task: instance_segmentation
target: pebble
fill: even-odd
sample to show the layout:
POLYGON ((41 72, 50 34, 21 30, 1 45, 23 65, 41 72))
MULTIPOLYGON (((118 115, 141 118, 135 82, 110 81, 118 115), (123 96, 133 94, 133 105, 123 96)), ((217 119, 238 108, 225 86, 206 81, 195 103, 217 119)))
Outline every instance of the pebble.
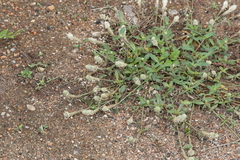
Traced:
POLYGON ((6 56, 1 56, 0 59, 6 59, 8 57, 6 56))
POLYGON ((27 104, 27 109, 31 111, 35 111, 35 107, 32 105, 27 104))
POLYGON ((3 112, 2 111, 1 116, 3 116, 7 113, 5 112, 3 112))
POLYGON ((16 49, 15 48, 11 48, 10 51, 14 52, 16 49))
POLYGON ((178 14, 178 11, 176 10, 170 10, 168 11, 169 15, 171 15, 172 16, 178 14))
POLYGON ((51 5, 47 7, 48 9, 52 11, 53 10, 55 9, 54 5, 51 5))

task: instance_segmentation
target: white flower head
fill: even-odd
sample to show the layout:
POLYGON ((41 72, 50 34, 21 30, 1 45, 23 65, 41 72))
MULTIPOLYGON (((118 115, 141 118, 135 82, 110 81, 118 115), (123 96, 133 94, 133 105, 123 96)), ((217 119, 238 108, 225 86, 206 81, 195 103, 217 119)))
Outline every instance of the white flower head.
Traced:
POLYGON ((94 110, 82 110, 82 114, 87 115, 93 115, 99 111, 99 108, 98 108, 94 110))
POLYGON ((207 78, 208 76, 209 75, 205 72, 203 72, 202 78, 207 78))
POLYGON ((64 90, 63 93, 63 95, 67 97, 70 93, 68 92, 70 91, 64 90))
POLYGON ((108 93, 102 93, 101 96, 102 99, 108 99, 110 96, 110 94, 108 93))
POLYGON ((104 61, 101 57, 97 55, 98 56, 94 56, 94 58, 96 63, 103 64, 104 62, 104 61))
POLYGON ((179 123, 184 121, 187 117, 187 115, 185 114, 181 114, 183 115, 180 115, 174 118, 173 120, 175 123, 179 123))
POLYGON ((212 140, 213 139, 217 138, 220 136, 216 133, 210 132, 201 131, 202 134, 212 140))
POLYGON ((100 89, 102 90, 100 91, 104 92, 108 92, 108 89, 105 87, 104 87, 100 89))
POLYGON ((103 44, 105 43, 94 38, 88 38, 88 41, 94 44, 103 44))
POLYGON ((113 31, 110 27, 110 23, 106 21, 105 20, 104 25, 105 27, 111 35, 114 35, 113 31))
POLYGON ((210 19, 210 21, 208 22, 210 25, 214 25, 215 21, 216 20, 210 19))
POLYGON ((132 115, 127 121, 128 126, 129 125, 134 122, 133 119, 132 115))
POLYGON ((223 5, 219 13, 223 12, 228 6, 228 1, 224 1, 223 4, 223 5))
POLYGON ((216 71, 214 70, 211 71, 212 75, 216 77, 217 75, 216 71))
POLYGON ((98 102, 101 100, 101 97, 97 96, 94 96, 93 99, 98 102))
POLYGON ((135 84, 139 86, 140 84, 141 86, 141 82, 139 78, 138 77, 134 77, 133 80, 135 84))
POLYGON ((70 40, 77 41, 81 41, 79 39, 75 37, 72 33, 68 33, 67 36, 70 40))
POLYGON ((156 113, 160 113, 162 109, 161 107, 157 106, 154 108, 154 112, 156 113))
POLYGON ((117 104, 113 104, 108 106, 103 106, 102 109, 102 111, 106 112, 107 111, 108 111, 112 108, 116 106, 117 106, 117 104))
POLYGON ((238 5, 233 5, 231 6, 230 6, 228 10, 223 13, 222 16, 224 16, 236 10, 237 6, 238 5))
POLYGON ((156 38, 154 36, 153 38, 152 36, 151 41, 153 45, 154 46, 158 47, 158 42, 156 38))
POLYGON ((193 22, 194 27, 195 26, 199 24, 199 23, 197 19, 194 19, 193 22))
POLYGON ((209 65, 213 64, 212 63, 212 62, 208 60, 205 62, 209 65))
MULTIPOLYGON (((95 93, 97 93, 102 89, 98 86, 97 86, 95 87, 94 87, 92 91, 95 93)), ((88 76, 90 76, 89 74, 88 76)))
POLYGON ((156 0, 155 4, 155 8, 158 9, 159 7, 159 0, 156 0))
POLYGON ((175 16, 172 23, 176 23, 179 22, 179 16, 175 16))
POLYGON ((141 8, 142 0, 137 0, 137 5, 138 3, 139 8, 141 8))
POLYGON ((90 71, 94 72, 98 70, 99 69, 101 69, 97 66, 93 65, 86 65, 85 68, 90 71))
POLYGON ((148 78, 147 77, 146 74, 141 74, 140 77, 140 79, 144 80, 148 78))
POLYGON ((100 81, 100 79, 92 76, 91 75, 87 75, 86 78, 88 80, 93 82, 100 81))
POLYGON ((109 28, 110 28, 110 23, 106 21, 105 20, 104 25, 106 29, 109 28))
POLYGON ((92 37, 100 37, 102 34, 102 32, 92 32, 91 35, 92 33, 92 37))
POLYGON ((162 12, 166 12, 164 11, 167 9, 166 5, 167 7, 168 0, 162 0, 162 12))
POLYGON ((123 68, 127 66, 129 64, 127 64, 122 61, 116 61, 115 64, 117 67, 123 68))
POLYGON ((72 33, 68 33, 67 36, 70 40, 74 40, 74 37, 72 33))

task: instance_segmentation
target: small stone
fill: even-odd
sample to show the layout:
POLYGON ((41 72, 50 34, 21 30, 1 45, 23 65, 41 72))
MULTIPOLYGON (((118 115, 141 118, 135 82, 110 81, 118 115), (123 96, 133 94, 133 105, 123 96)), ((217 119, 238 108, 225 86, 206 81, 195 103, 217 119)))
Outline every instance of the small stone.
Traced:
POLYGON ((3 112, 2 111, 1 116, 3 116, 7 113, 5 112, 3 112))
POLYGON ((47 144, 48 146, 52 146, 53 144, 53 142, 48 142, 47 144))
POLYGON ((31 110, 29 111, 34 111, 35 109, 36 108, 32 105, 28 105, 27 103, 27 109, 31 110))
POLYGON ((20 53, 14 53, 14 57, 16 57, 20 55, 20 53))
POLYGON ((11 48, 10 51, 14 52, 16 49, 15 48, 11 48))
POLYGON ((179 13, 178 12, 177 10, 170 10, 168 11, 169 15, 173 16, 179 13))
POLYGON ((8 57, 6 56, 1 56, 0 59, 6 59, 8 57))
POLYGON ((54 5, 51 5, 47 7, 48 9, 52 11, 53 10, 55 9, 54 5))
POLYGON ((38 67, 38 71, 41 72, 42 72, 46 69, 42 67, 38 67))

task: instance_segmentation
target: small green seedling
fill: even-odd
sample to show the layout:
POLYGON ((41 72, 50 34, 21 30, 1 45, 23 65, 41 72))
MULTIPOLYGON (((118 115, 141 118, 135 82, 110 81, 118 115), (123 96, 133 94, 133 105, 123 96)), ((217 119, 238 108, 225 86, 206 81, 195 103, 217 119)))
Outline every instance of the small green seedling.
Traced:
POLYGON ((39 63, 35 64, 34 63, 27 65, 32 68, 34 67, 38 67, 42 66, 43 67, 47 67, 47 65, 42 63, 43 62, 37 62, 39 63))
POLYGON ((23 71, 20 72, 22 73, 18 76, 21 76, 25 78, 29 78, 32 79, 32 74, 33 72, 28 69, 30 68, 27 68, 23 71))
POLYGON ((45 130, 46 129, 49 127, 46 125, 41 125, 38 129, 40 132, 45 133, 46 133, 45 130))
POLYGON ((38 87, 36 87, 36 90, 38 90, 42 88, 43 88, 44 85, 46 85, 45 80, 45 76, 43 76, 41 80, 40 80, 38 84, 37 82, 38 87))
POLYGON ((20 30, 14 33, 12 32, 8 32, 8 29, 6 29, 0 32, 0 39, 14 39, 16 35, 17 35, 22 31, 20 30))
POLYGON ((14 130, 18 131, 22 131, 23 125, 24 124, 21 124, 14 129, 14 130))
POLYGON ((44 53, 40 51, 38 54, 38 56, 40 56, 44 55, 44 53))

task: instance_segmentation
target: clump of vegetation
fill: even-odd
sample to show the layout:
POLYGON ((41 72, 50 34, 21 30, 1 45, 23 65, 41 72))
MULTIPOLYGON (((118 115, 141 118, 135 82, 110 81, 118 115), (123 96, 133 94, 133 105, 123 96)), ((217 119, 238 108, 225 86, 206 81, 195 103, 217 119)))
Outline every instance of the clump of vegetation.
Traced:
POLYGON ((12 32, 8 32, 8 29, 6 29, 0 32, 0 39, 14 39, 16 35, 17 36, 21 31, 20 30, 14 33, 12 32))
MULTIPOLYGON (((233 36, 220 39, 216 36, 214 26, 230 13, 236 9, 236 5, 228 7, 226 1, 215 19, 211 19, 208 25, 204 27, 195 19, 181 19, 178 15, 171 19, 167 16, 167 1, 163 0, 162 4, 162 8, 159 8, 159 1, 156 0, 155 12, 147 18, 159 23, 152 23, 145 30, 141 30, 141 25, 132 25, 126 21, 122 12, 113 7, 119 17, 119 21, 113 24, 107 20, 103 23, 109 35, 105 42, 92 38, 87 39, 88 42, 99 45, 98 49, 94 50, 94 54, 95 64, 90 64, 86 65, 86 69, 91 72, 84 78, 96 85, 91 92, 81 95, 75 95, 71 94, 66 90, 62 93, 69 98, 80 98, 88 94, 92 95, 93 101, 88 108, 71 113, 65 112, 64 115, 66 119, 76 114, 81 113, 85 115, 93 115, 100 111, 106 112, 118 107, 121 103, 129 99, 139 104, 133 107, 135 111, 141 109, 149 108, 159 116, 162 114, 168 114, 178 130, 178 124, 184 124, 186 131, 192 129, 209 138, 218 138, 217 134, 197 130, 187 121, 191 118, 190 109, 200 105, 202 109, 206 109, 215 113, 222 121, 224 118, 216 113, 215 109, 221 106, 225 106, 228 111, 235 112, 240 108, 236 105, 240 95, 239 93, 233 94, 228 91, 228 87, 224 82, 226 79, 239 81, 240 75, 236 70, 231 70, 229 66, 234 66, 238 61, 229 59, 228 46, 240 42, 239 36, 240 31, 233 36), (182 29, 186 34, 182 36, 178 37, 174 34, 176 27, 174 26, 182 20, 184 25, 182 29), (220 63, 224 65, 216 66, 212 63, 220 63)), ((192 159, 195 153, 190 146, 181 149, 189 149, 189 154, 183 157, 192 159)), ((74 41, 84 42, 69 33, 68 38, 74 41)), ((133 116, 126 122, 129 124, 133 122, 133 116)), ((135 142, 139 136, 136 138, 131 137, 130 140, 135 142)), ((141 1, 138 1, 139 8, 143 7, 141 1)), ((147 125, 140 133, 149 129, 147 125)))

